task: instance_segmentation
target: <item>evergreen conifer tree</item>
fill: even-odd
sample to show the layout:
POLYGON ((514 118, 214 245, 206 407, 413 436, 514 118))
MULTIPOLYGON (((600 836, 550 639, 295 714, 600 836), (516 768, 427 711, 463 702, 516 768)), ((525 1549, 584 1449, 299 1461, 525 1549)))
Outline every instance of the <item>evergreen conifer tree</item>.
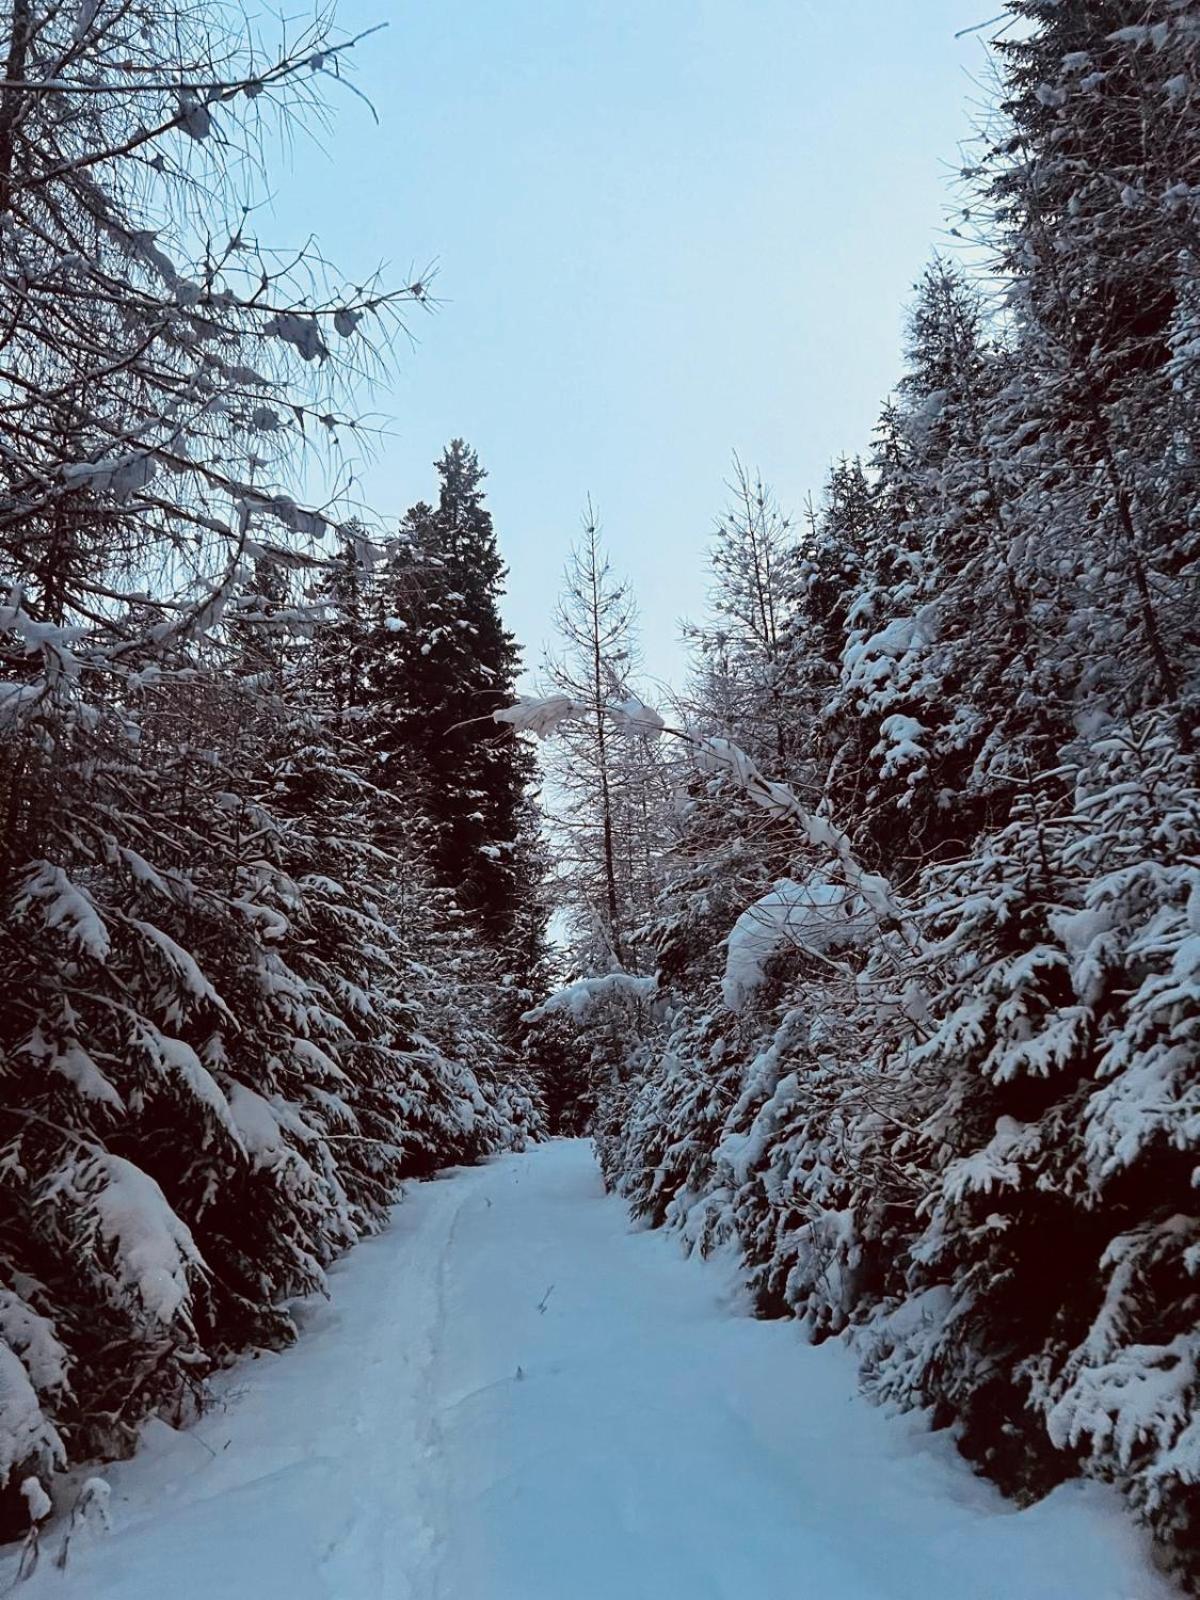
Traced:
POLYGON ((520 664, 519 650, 498 611, 505 573, 483 487, 486 474, 472 448, 455 439, 436 464, 440 482, 437 504, 418 503, 409 511, 391 553, 372 585, 370 630, 365 643, 366 738, 377 757, 375 781, 388 788, 415 786, 424 820, 424 846, 434 875, 497 950, 503 950, 529 982, 540 958, 538 864, 532 790, 537 770, 530 749, 489 720, 491 711, 512 697, 520 664))

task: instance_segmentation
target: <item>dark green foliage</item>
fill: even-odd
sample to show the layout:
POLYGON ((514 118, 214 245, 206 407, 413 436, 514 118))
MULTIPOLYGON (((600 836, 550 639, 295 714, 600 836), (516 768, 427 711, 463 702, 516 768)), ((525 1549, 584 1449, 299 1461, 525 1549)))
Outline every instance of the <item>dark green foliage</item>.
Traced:
POLYGON ((384 788, 407 791, 424 814, 432 870, 497 947, 528 938, 525 913, 535 877, 528 794, 536 772, 530 748, 491 721, 491 712, 512 700, 521 657, 512 635, 504 627, 498 610, 505 572, 482 489, 485 476, 473 449, 455 439, 436 465, 441 485, 437 505, 418 504, 407 514, 398 542, 372 587, 362 686, 367 740, 376 756, 376 781, 384 788))

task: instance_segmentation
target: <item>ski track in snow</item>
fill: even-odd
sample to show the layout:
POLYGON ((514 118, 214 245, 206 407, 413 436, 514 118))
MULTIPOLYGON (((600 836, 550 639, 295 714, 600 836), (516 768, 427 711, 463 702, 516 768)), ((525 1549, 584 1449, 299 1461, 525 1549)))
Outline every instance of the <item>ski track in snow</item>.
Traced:
POLYGON ((559 1141, 412 1188, 389 1233, 362 1246, 333 1273, 334 1302, 305 1310, 303 1339, 290 1351, 245 1362, 222 1381, 223 1402, 187 1432, 152 1423, 138 1458, 111 1468, 113 1532, 77 1535, 65 1573, 51 1565, 62 1531, 48 1528, 40 1567, 18 1600, 588 1600, 1164 1600, 1175 1592, 1150 1569, 1145 1545, 1111 1494, 1096 1484, 1066 1484, 1038 1506, 1019 1512, 968 1471, 945 1436, 929 1434, 918 1418, 890 1418, 857 1395, 853 1359, 842 1347, 808 1347, 792 1324, 756 1322, 733 1307, 727 1280, 714 1265, 683 1259, 676 1238, 631 1230, 623 1205, 605 1196, 586 1142, 559 1141))

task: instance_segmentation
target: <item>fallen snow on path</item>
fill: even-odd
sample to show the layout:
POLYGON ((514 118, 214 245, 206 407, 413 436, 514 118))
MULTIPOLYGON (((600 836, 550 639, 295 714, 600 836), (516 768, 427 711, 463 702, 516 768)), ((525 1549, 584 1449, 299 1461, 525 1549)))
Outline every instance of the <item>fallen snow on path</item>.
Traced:
POLYGON ((187 1433, 152 1425, 142 1455, 110 1470, 112 1532, 77 1537, 64 1574, 50 1565, 62 1530, 48 1530, 42 1563, 20 1600, 611 1600, 1162 1600, 1170 1594, 1114 1499, 1097 1485, 1067 1484, 1035 1508, 1017 1512, 967 1471, 945 1436, 928 1434, 916 1418, 890 1419, 857 1395, 852 1360, 840 1347, 807 1347, 791 1324, 755 1322, 732 1309, 719 1270, 680 1257, 676 1239, 631 1230, 621 1204, 604 1196, 587 1144, 563 1140, 413 1189, 389 1234, 361 1246, 334 1275, 334 1302, 311 1311, 298 1348, 245 1363, 225 1381, 223 1402, 187 1433))

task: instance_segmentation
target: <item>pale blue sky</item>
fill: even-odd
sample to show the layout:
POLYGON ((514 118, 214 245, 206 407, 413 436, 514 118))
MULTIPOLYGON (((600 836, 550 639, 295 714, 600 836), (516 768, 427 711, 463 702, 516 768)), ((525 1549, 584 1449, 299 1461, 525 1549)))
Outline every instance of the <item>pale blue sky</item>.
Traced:
POLYGON ((353 276, 384 259, 397 278, 437 257, 440 312, 415 319, 418 347, 400 352, 400 375, 376 397, 394 431, 365 477, 366 498, 388 515, 433 492, 432 462, 450 436, 467 437, 490 470, 490 501, 511 573, 506 613, 535 665, 586 495, 594 496, 615 562, 637 587, 649 671, 678 677, 677 620, 704 608, 706 549, 734 450, 762 471, 796 512, 838 454, 862 448, 898 368, 905 302, 940 233, 982 49, 954 33, 990 17, 985 0, 434 0, 401 7, 388 0, 340 0, 339 21, 352 31, 387 17, 390 27, 364 44, 355 83, 373 98, 382 126, 344 94, 324 156, 300 146, 296 172, 279 186, 274 230, 291 240, 314 228, 325 251, 353 276))

